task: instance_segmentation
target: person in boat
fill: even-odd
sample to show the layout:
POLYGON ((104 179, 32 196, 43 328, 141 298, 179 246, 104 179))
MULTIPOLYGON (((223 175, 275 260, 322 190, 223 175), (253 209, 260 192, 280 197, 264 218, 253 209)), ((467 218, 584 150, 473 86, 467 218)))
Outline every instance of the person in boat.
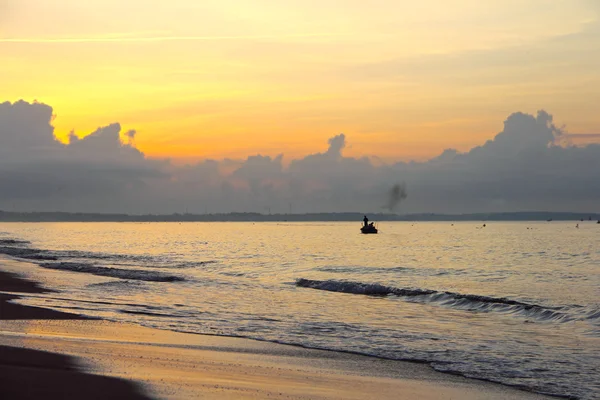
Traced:
POLYGON ((368 223, 369 221, 366 215, 365 215, 363 219, 364 225, 366 228, 368 225, 368 223))

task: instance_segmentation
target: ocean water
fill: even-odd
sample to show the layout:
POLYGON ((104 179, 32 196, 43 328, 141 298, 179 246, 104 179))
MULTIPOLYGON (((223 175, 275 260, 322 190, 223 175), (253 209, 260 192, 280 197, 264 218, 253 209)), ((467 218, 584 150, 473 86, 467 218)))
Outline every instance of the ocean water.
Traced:
POLYGON ((0 223, 0 252, 38 265, 33 277, 61 292, 24 296, 21 302, 169 330, 245 337, 311 347, 360 353, 380 357, 428 362, 437 370, 503 383, 538 392, 582 399, 600 399, 600 225, 593 222, 561 222, 479 223, 471 222, 449 223, 379 223, 379 235, 359 235, 359 223, 0 223))

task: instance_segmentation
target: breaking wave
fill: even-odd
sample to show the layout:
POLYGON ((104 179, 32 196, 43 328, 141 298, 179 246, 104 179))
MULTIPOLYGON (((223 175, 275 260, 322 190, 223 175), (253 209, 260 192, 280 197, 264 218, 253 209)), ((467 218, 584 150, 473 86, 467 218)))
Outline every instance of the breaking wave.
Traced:
POLYGON ((532 304, 506 298, 499 298, 480 295, 456 293, 416 288, 399 288, 373 283, 366 283, 347 281, 325 280, 313 280, 301 278, 296 281, 296 286, 301 287, 334 292, 375 296, 395 296, 404 298, 408 301, 421 303, 434 304, 467 311, 484 312, 499 312, 544 321, 562 322, 585 321, 592 323, 600 318, 600 310, 577 306, 565 306, 555 307, 532 304))
POLYGON ((106 267, 88 264, 64 262, 57 263, 43 263, 39 264, 41 267, 50 269, 92 274, 94 275, 124 279, 157 282, 166 282, 185 281, 183 277, 151 271, 106 267))

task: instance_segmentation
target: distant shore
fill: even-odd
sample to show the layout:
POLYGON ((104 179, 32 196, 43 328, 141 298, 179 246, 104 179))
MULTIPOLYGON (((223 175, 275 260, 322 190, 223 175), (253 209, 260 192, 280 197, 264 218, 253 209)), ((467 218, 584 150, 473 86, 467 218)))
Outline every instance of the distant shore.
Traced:
MULTIPOLYGON (((176 213, 172 214, 145 214, 141 215, 106 213, 35 212, 8 212, 0 210, 0 222, 325 222, 332 221, 362 222, 364 213, 354 212, 325 213, 270 214, 247 212, 240 212, 205 214, 176 213)), ((407 221, 412 222, 427 221, 552 221, 600 221, 600 213, 564 212, 525 211, 521 212, 485 213, 451 214, 423 213, 415 214, 366 213, 372 221, 407 221)))
POLYGON ((179 333, 99 320, 93 320, 73 314, 10 303, 22 293, 46 293, 47 289, 15 273, 22 263, 8 259, 0 259, 0 393, 0 397, 10 399, 69 399, 83 398, 142 399, 155 398, 260 399, 264 398, 319 399, 419 399, 426 400, 456 398, 471 400, 484 398, 494 400, 548 399, 550 398, 496 384, 436 372, 425 364, 389 360, 236 338, 179 333))

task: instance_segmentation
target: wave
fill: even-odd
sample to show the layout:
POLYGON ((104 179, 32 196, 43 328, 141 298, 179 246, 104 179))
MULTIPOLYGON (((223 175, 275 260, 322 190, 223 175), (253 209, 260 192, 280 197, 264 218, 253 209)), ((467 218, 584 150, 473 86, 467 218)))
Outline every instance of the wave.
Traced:
POLYGON ((50 269, 71 271, 72 272, 87 273, 95 275, 123 279, 158 282, 169 282, 182 281, 186 280, 182 277, 174 275, 170 275, 152 271, 125 269, 99 266, 90 264, 63 262, 57 263, 43 263, 39 264, 41 267, 50 269))
MULTIPOLYGON (((183 262, 161 261, 165 263, 160 265, 158 262, 148 263, 120 262, 116 261, 108 262, 107 265, 111 265, 121 267, 140 267, 154 269, 186 269, 195 268, 211 264, 217 263, 217 261, 197 261, 183 262)), ((76 257, 71 260, 78 260, 76 257)))
POLYGON ((175 261, 169 258, 146 255, 107 253, 70 250, 55 250, 51 251, 47 251, 55 260, 62 259, 97 260, 116 264, 120 266, 142 266, 146 268, 163 269, 178 269, 193 268, 217 262, 213 260, 193 261, 175 261))
POLYGON ((7 245, 28 245, 31 243, 30 242, 25 240, 11 239, 0 239, 0 245, 4 246, 7 245))
POLYGON ((403 267, 399 266, 395 267, 381 267, 347 266, 327 266, 323 267, 319 267, 314 269, 321 272, 342 273, 363 273, 367 274, 372 273, 384 273, 407 272, 411 272, 415 270, 415 268, 409 267, 403 267))
POLYGON ((24 259, 35 260, 55 261, 58 260, 58 257, 51 255, 49 251, 43 250, 17 247, 1 246, 0 249, 0 254, 5 254, 10 256, 24 259))
POLYGON ((141 282, 137 281, 117 280, 112 281, 95 283, 94 283, 86 285, 86 287, 95 288, 119 287, 124 287, 128 288, 132 286, 141 286, 145 285, 141 282))
POLYGON ((57 257, 64 258, 93 259, 108 261, 116 261, 123 260, 127 261, 146 262, 150 262, 155 260, 156 258, 151 256, 145 255, 125 254, 93 252, 73 250, 55 250, 51 253, 57 257))
POLYGON ((170 314, 155 313, 146 311, 142 311, 122 310, 118 311, 125 314, 128 314, 140 315, 149 316, 163 317, 172 318, 176 318, 177 316, 170 314))
POLYGON ((156 266, 156 268, 169 268, 178 269, 193 268, 211 264, 215 264, 219 262, 215 260, 207 260, 205 261, 187 261, 171 264, 173 265, 163 266, 156 266))
POLYGON ((348 281, 343 281, 327 280, 323 281, 300 278, 296 282, 296 286, 335 292, 370 295, 378 295, 383 296, 392 294, 399 296, 413 296, 433 293, 436 292, 431 290, 411 289, 403 289, 395 288, 378 284, 371 284, 348 281))
POLYGON ((592 309, 584 313, 585 317, 585 321, 586 320, 593 324, 600 326, 600 309, 592 309))
POLYGON ((20 245, 27 245, 31 242, 13 239, 0 240, 0 254, 5 254, 13 257, 30 260, 45 261, 57 261, 63 259, 70 260, 99 260, 103 262, 113 263, 120 266, 141 266, 146 268, 161 269, 181 269, 202 267, 209 264, 218 263, 214 260, 192 261, 175 261, 163 258, 143 255, 132 255, 101 253, 65 250, 48 250, 25 247, 14 247, 20 245))
POLYGON ((590 322, 597 319, 600 314, 600 310, 577 306, 570 306, 554 307, 538 305, 505 298, 499 298, 480 295, 456 293, 416 288, 399 288, 373 283, 366 283, 347 281, 323 280, 313 280, 301 278, 296 281, 296 286, 301 287, 334 292, 375 296, 397 296, 412 302, 435 304, 461 310, 481 312, 497 312, 531 318, 541 321, 566 322, 577 321, 586 321, 590 322), (577 313, 570 313, 571 310, 577 310, 577 313))

